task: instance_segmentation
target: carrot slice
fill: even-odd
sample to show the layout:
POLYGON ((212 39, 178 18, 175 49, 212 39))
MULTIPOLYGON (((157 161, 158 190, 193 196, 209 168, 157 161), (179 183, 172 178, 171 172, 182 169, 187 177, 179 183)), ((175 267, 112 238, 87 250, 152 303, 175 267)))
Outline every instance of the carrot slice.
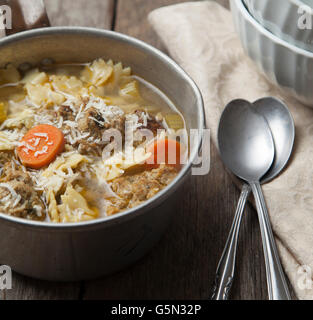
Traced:
POLYGON ((21 140, 17 149, 17 153, 22 163, 26 166, 35 169, 39 169, 50 164, 55 159, 57 155, 63 151, 65 144, 65 140, 62 131, 55 127, 47 124, 43 124, 35 127, 28 131, 25 136, 21 140))
POLYGON ((146 166, 149 168, 157 168, 161 164, 166 164, 175 167, 178 171, 181 167, 181 147, 180 143, 175 140, 169 139, 164 139, 160 140, 157 140, 153 143, 147 147, 146 151, 152 154, 151 157, 146 160, 146 166))

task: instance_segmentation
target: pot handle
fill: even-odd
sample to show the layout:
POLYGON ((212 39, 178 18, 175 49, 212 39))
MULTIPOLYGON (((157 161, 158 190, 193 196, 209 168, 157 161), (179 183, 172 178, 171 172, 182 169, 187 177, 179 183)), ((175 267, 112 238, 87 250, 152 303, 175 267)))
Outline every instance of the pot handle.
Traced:
POLYGON ((3 26, 5 31, 5 35, 9 35, 26 30, 43 27, 49 27, 50 25, 49 19, 47 15, 45 5, 43 0, 0 0, 0 21, 3 32, 3 26))

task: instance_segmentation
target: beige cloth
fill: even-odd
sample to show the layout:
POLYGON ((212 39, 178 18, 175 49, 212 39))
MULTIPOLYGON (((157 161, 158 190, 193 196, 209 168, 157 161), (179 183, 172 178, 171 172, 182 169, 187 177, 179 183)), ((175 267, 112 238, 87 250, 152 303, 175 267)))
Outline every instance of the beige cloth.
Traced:
POLYGON ((270 84, 244 53, 234 29, 230 12, 213 2, 209 1, 185 3, 157 9, 149 15, 150 22, 168 49, 170 54, 190 75, 197 83, 203 95, 205 103, 207 125, 212 131, 212 139, 215 144, 219 118, 224 106, 231 100, 237 98, 242 98, 252 101, 265 96, 275 96, 285 101, 289 107, 295 120, 296 128, 296 141, 294 155, 288 167, 279 178, 264 187, 265 196, 269 210, 273 229, 278 239, 278 244, 283 264, 297 295, 301 299, 313 299, 313 288, 310 273, 310 267, 313 273, 313 176, 312 172, 313 152, 313 109, 305 107, 293 99, 280 92, 278 88, 270 84))

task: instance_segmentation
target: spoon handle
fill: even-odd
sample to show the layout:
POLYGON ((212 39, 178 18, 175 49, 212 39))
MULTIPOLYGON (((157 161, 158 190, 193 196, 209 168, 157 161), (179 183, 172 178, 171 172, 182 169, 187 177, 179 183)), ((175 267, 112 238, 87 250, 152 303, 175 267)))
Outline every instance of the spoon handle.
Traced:
POLYGON ((210 300, 228 300, 229 294, 232 284, 234 276, 236 255, 238 238, 241 223, 245 205, 251 190, 250 185, 244 184, 242 188, 241 194, 238 203, 232 226, 222 255, 217 268, 215 282, 212 295, 210 300))
POLYGON ((286 280, 280 261, 272 230, 265 200, 259 182, 250 183, 252 191, 254 195, 259 219, 260 226, 264 252, 266 269, 269 300, 291 300, 290 294, 288 288, 286 280))

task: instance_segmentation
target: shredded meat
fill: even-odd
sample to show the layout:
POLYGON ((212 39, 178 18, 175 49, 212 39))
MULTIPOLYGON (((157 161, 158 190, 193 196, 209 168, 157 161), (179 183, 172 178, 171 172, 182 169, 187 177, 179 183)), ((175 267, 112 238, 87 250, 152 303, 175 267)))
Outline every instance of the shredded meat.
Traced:
POLYGON ((140 173, 132 175, 125 175, 112 181, 111 189, 117 194, 118 198, 113 198, 107 203, 106 212, 109 215, 113 215, 126 209, 135 207, 154 196, 165 187, 176 177, 177 173, 176 169, 170 166, 162 165, 159 168, 148 171, 144 171, 140 173))
MULTIPOLYGON (((81 154, 100 156, 103 149, 109 142, 109 141, 104 142, 102 138, 108 130, 114 129, 120 132, 122 137, 122 141, 125 141, 125 123, 126 115, 114 114, 108 118, 104 119, 101 113, 94 107, 92 107, 82 113, 78 121, 78 130, 83 135, 87 133, 88 135, 76 141, 73 147, 78 149, 81 154)), ((147 129, 151 131, 155 137, 157 130, 164 129, 162 123, 158 121, 151 115, 141 110, 136 110, 135 113, 138 117, 138 122, 142 124, 141 129, 147 129)), ((54 115, 58 121, 62 117, 64 121, 75 121, 76 114, 73 113, 72 107, 66 105, 62 105, 54 113, 54 115)), ((137 131, 135 134, 136 138, 134 144, 135 148, 142 143, 142 137, 137 131)), ((62 129, 66 132, 71 130, 70 126, 64 123, 62 129)), ((87 99, 82 102, 86 105, 89 101, 87 99)))
MULTIPOLYGON (((88 154, 95 151, 99 147, 99 143, 104 135, 105 132, 110 129, 114 129, 119 131, 123 138, 125 130, 125 117, 118 115, 114 115, 107 121, 103 118, 101 114, 94 108, 90 108, 83 116, 78 122, 78 128, 82 133, 87 132, 91 133, 87 138, 79 140, 79 144, 78 149, 81 154, 88 154)), ((101 142, 102 147, 103 147, 110 142, 105 143, 105 144, 101 142)))
POLYGON ((74 117, 73 111, 70 106, 63 105, 59 107, 57 111, 55 111, 55 118, 56 116, 59 120, 60 117, 63 117, 63 120, 66 121, 74 121, 75 119, 75 115, 74 117))
POLYGON ((104 130, 107 130, 113 128, 118 130, 122 133, 124 132, 125 118, 124 116, 114 115, 108 120, 110 121, 105 121, 101 114, 94 108, 90 108, 78 122, 78 128, 83 132, 91 132, 93 136, 97 138, 101 138, 104 130))
POLYGON ((147 129, 151 131, 154 137, 157 135, 158 131, 164 129, 163 124, 158 121, 155 118, 155 117, 141 110, 136 110, 135 113, 138 117, 138 123, 142 124, 134 134, 134 147, 137 147, 144 142, 145 142, 143 137, 141 134, 141 130, 143 130, 147 129))
POLYGON ((0 169, 2 170, 5 164, 9 162, 12 158, 13 153, 8 151, 3 151, 1 152, 0 153, 0 169))
MULTIPOLYGON (((157 121, 152 115, 148 114, 147 121, 146 125, 144 125, 141 127, 139 128, 143 129, 147 129, 152 131, 155 136, 157 134, 157 130, 161 129, 165 129, 164 128, 161 122, 157 121)), ((140 110, 136 110, 135 113, 138 117, 139 118, 138 122, 142 124, 144 124, 144 118, 145 112, 144 112, 140 110)))
POLYGON ((43 202, 33 187, 33 183, 28 173, 21 170, 14 161, 11 161, 6 163, 3 169, 2 175, 0 179, 0 199, 3 199, 9 196, 9 199, 3 202, 0 201, 0 212, 17 217, 24 218, 32 220, 37 220, 41 221, 45 219, 45 207, 43 202), (12 195, 9 189, 4 185, 8 186, 14 190, 18 197, 17 199, 12 199, 12 195), (8 207, 8 201, 10 202, 8 207))

